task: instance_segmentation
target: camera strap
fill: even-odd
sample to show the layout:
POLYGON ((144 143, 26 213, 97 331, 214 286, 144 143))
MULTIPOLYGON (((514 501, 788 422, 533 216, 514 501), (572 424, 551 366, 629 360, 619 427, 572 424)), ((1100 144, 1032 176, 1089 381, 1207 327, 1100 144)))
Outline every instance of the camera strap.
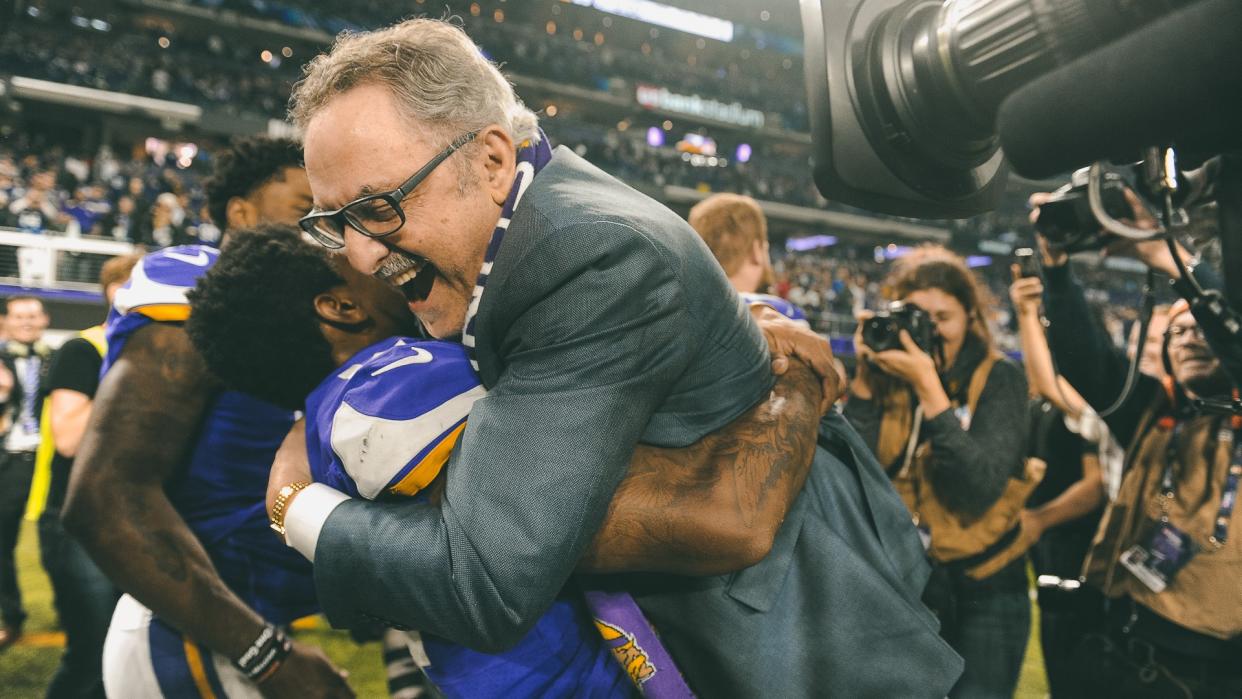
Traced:
MULTIPOLYGON (((1217 512, 1209 540, 1214 549, 1218 550, 1224 546, 1227 540, 1230 520, 1236 503, 1239 484, 1242 479, 1242 440, 1238 439, 1235 431, 1223 426, 1219 431, 1217 437, 1218 442, 1226 442, 1230 444, 1231 457, 1217 512)), ((1180 462, 1180 445, 1185 422, 1179 420, 1173 427, 1172 434, 1166 449, 1166 457, 1161 479, 1161 522, 1168 522, 1170 506, 1176 496, 1176 481, 1174 475, 1174 465, 1180 462)))

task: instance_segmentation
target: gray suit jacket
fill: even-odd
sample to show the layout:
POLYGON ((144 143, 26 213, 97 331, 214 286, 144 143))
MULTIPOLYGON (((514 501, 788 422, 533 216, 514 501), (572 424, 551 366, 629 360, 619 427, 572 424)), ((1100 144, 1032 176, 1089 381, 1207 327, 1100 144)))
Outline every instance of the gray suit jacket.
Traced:
MULTIPOLYGON (((328 517, 317 543, 315 573, 322 606, 335 626, 377 619, 423 630, 481 650, 498 650, 518 641, 562 590, 599 525, 636 443, 684 447, 733 420, 770 391, 772 379, 763 338, 700 238, 677 215, 560 148, 526 193, 498 253, 476 322, 480 374, 490 393, 474 405, 462 443, 451 460, 442 507, 411 503, 345 502, 328 517)), ((823 449, 769 559, 732 577, 700 579, 648 576, 632 581, 643 605, 698 691, 709 694, 786 696, 882 686, 895 695, 945 695, 960 662, 935 635, 934 623, 917 600, 927 573, 915 533, 882 473, 847 466, 823 449), (760 668, 756 651, 738 655, 737 631, 772 655, 773 663, 760 668), (858 636, 846 631, 875 621, 886 626, 858 636)), ((829 424, 827 442, 850 429, 839 421, 829 424)))

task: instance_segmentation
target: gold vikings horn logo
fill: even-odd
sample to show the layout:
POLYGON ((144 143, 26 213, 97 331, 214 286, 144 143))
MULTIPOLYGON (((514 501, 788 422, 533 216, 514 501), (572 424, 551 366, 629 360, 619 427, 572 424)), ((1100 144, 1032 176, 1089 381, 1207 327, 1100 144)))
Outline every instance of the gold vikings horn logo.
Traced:
POLYGON ((595 623, 602 637, 620 664, 628 674, 635 685, 640 687, 656 673, 656 668, 652 665, 646 652, 637 644, 634 636, 617 627, 597 619, 595 623))

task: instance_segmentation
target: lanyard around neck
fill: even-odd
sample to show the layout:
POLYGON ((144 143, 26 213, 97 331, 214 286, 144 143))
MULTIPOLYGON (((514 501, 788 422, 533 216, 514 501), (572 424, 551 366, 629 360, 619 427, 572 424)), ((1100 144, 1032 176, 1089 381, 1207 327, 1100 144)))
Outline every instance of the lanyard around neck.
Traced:
MULTIPOLYGON (((1239 484, 1242 479, 1242 442, 1230 429, 1221 429, 1218 435, 1218 440, 1231 442, 1231 458, 1217 513, 1209 540, 1215 549, 1223 548, 1227 540, 1229 524, 1236 501, 1239 484)), ((1173 473, 1174 464, 1180 460, 1179 449, 1184 423, 1179 421, 1174 425, 1166 453, 1166 461, 1161 480, 1162 509, 1162 521, 1168 522, 1169 507, 1176 495, 1176 483, 1173 473)))

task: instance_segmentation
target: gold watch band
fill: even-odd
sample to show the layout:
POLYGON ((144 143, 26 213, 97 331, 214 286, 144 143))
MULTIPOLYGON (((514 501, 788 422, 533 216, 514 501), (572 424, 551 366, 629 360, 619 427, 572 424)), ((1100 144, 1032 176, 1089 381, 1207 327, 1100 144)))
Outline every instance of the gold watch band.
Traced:
POLYGON ((297 481, 281 487, 277 494, 270 518, 270 528, 283 538, 285 534, 284 522, 287 504, 290 498, 299 491, 309 486, 310 482, 302 481, 297 481))

